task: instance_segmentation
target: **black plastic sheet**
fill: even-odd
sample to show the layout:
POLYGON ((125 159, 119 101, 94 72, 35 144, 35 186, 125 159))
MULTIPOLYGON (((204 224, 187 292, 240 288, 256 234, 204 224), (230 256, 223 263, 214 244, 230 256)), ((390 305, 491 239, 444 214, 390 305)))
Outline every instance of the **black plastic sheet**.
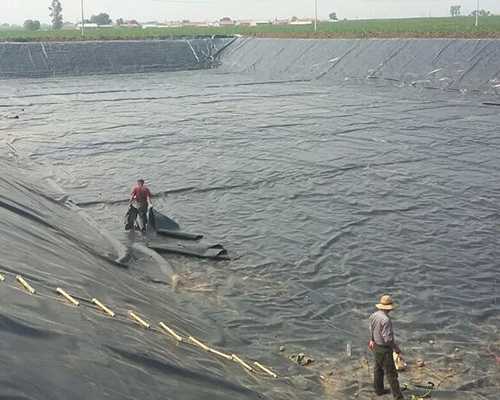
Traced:
MULTIPOLYGON (((496 74, 485 66, 496 63, 495 41, 351 41, 270 41, 238 39, 222 55, 219 69, 166 73, 3 80, 0 95, 0 271, 8 280, 0 283, 0 340, 1 345, 0 398, 151 399, 320 399, 371 398, 369 364, 361 363, 368 338, 367 319, 381 293, 391 293, 400 307, 393 313, 395 332, 408 364, 421 357, 439 376, 422 376, 437 383, 451 372, 439 391, 460 389, 458 399, 497 398, 498 376, 495 361, 486 348, 499 353, 498 320, 498 196, 500 192, 498 108, 483 103, 499 103, 492 87, 496 74), (147 247, 147 234, 122 229, 131 187, 141 177, 153 192, 154 207, 189 232, 199 232, 242 257, 237 260, 217 262, 175 255, 161 256, 147 247), (190 345, 179 344, 158 331, 147 331, 127 317, 127 310, 134 310, 156 327, 161 320, 184 336, 191 335, 223 352, 236 354, 274 368, 279 379, 256 375, 190 345), (352 46, 364 50, 360 62, 322 76, 310 73, 314 62, 344 54, 331 49, 352 46), (447 71, 470 71, 444 87, 458 90, 432 90, 403 79, 405 70, 419 78, 439 67, 447 71), (119 313, 119 318, 106 317, 87 302, 95 297, 119 313), (54 291, 57 286, 84 300, 79 308, 70 305, 54 291), (14 279, 21 273, 42 295, 29 296, 14 279), (286 357, 302 352, 317 361, 301 368, 286 357), (378 75, 399 80, 365 79, 370 69, 385 62, 378 75), (429 62, 410 62, 409 52, 429 62), (446 48, 470 50, 447 55, 446 48), (287 66, 279 60, 289 54, 287 66), (403 53, 409 65, 401 65, 403 53), (345 353, 350 343, 352 358, 345 353)), ((409 383, 414 371, 401 374, 402 383, 409 383)), ((438 79, 428 87, 441 87, 438 79)))
POLYGON ((66 75, 119 74, 128 73, 139 73, 211 68, 217 60, 219 54, 234 38, 180 38, 176 40, 126 41, 57 42, 19 43, 0 43, 0 78, 37 77, 46 77, 66 75))

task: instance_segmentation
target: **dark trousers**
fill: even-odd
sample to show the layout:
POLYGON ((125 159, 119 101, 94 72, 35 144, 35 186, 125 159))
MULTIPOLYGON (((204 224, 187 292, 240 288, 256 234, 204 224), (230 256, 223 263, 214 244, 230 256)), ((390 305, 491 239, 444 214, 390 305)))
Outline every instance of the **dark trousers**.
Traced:
POLYGON ((401 391, 398 380, 398 374, 394 362, 392 348, 381 346, 375 344, 374 349, 375 360, 374 375, 374 387, 377 394, 382 394, 384 389, 384 375, 385 375, 395 400, 404 400, 404 397, 401 391))
POLYGON ((138 201, 137 205, 138 213, 137 221, 138 219, 139 228, 143 231, 146 227, 147 222, 147 218, 148 204, 146 203, 141 202, 140 204, 138 201))

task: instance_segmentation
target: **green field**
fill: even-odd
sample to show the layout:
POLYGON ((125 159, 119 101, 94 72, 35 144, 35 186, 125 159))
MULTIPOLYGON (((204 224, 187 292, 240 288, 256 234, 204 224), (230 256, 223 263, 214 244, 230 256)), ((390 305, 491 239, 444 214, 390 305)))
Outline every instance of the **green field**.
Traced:
POLYGON ((87 31, 83 39, 79 31, 73 30, 50 31, 0 30, 0 40, 7 41, 87 40, 163 38, 172 37, 227 35, 244 35, 262 37, 320 38, 355 38, 386 37, 390 38, 405 37, 437 38, 441 37, 472 38, 500 38, 500 16, 481 17, 479 28, 475 28, 475 18, 471 17, 447 18, 426 18, 344 21, 333 23, 319 23, 317 33, 312 25, 302 26, 290 26, 225 27, 166 28, 162 29, 127 29, 119 28, 87 31))

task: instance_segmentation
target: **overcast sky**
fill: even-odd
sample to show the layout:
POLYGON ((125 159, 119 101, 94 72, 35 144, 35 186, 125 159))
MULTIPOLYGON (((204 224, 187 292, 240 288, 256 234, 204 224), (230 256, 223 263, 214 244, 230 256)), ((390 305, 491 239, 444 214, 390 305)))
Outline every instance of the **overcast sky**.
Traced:
MULTIPOLYGON (((288 18, 294 15, 300 18, 314 16, 314 0, 84 0, 86 17, 106 11, 114 21, 120 17, 127 19, 136 19, 142 22, 188 19, 192 21, 217 20, 227 16, 233 19, 263 19, 288 18)), ((463 14, 468 14, 475 8, 476 0, 318 0, 319 18, 327 18, 329 13, 335 11, 340 18, 350 19, 415 17, 428 16, 449 16, 450 5, 461 5, 463 14)), ((48 7, 51 0, 0 0, 0 23, 14 23, 21 24, 27 19, 37 19, 44 23, 50 22, 48 7)), ((65 21, 76 22, 80 14, 80 0, 61 0, 65 21)), ((500 15, 500 0, 480 0, 480 8, 500 15)))

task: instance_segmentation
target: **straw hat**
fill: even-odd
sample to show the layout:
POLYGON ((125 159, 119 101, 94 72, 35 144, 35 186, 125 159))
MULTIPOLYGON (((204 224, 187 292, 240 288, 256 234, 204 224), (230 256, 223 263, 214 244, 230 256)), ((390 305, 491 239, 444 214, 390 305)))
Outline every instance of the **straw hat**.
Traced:
POLYGON ((392 297, 388 295, 383 295, 381 298, 379 303, 377 305, 376 303, 376 308, 380 309, 381 310, 393 310, 397 308, 397 307, 393 302, 392 297))

